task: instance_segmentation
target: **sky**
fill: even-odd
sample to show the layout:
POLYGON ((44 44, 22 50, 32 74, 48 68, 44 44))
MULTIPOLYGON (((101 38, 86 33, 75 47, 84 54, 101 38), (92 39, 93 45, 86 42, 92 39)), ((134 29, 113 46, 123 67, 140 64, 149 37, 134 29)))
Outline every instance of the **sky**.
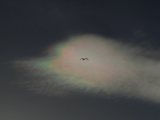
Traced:
POLYGON ((150 1, 106 1, 100 2, 77 0, 67 2, 55 0, 42 1, 34 0, 23 1, 17 0, 13 1, 9 0, 5 0, 0 2, 0 13, 1 17, 0 22, 0 75, 0 119, 5 120, 83 120, 152 120, 160 120, 159 110, 160 112, 160 77, 159 73, 160 67, 159 57, 160 36, 159 32, 160 24, 160 14, 159 3, 155 3, 150 1), (89 60, 85 61, 79 59, 86 56, 89 60))

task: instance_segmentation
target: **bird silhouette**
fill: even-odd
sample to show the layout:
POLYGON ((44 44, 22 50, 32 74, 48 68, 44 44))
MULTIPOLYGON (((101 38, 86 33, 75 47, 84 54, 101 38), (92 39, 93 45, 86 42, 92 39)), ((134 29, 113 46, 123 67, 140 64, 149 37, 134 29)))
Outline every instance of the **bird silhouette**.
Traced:
POLYGON ((81 58, 80 60, 84 61, 85 60, 90 60, 87 58, 81 58))

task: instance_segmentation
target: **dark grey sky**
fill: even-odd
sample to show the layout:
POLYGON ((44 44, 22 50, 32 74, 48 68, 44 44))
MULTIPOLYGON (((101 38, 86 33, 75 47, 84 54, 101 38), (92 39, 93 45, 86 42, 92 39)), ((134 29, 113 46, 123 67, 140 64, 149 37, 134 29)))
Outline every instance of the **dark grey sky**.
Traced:
POLYGON ((0 2, 0 12, 1 16, 0 23, 0 86, 0 119, 5 120, 80 120, 152 120, 160 120, 160 105, 133 99, 127 99, 122 97, 112 98, 112 99, 95 96, 76 95, 70 98, 52 97, 35 94, 15 85, 15 80, 20 79, 18 74, 11 66, 9 62, 20 58, 31 57, 41 55, 42 51, 46 49, 50 44, 54 44, 69 36, 86 33, 93 33, 105 36, 119 39, 123 42, 141 46, 149 50, 155 50, 159 49, 160 44, 159 40, 160 36, 159 32, 160 26, 160 14, 159 3, 154 3, 150 1, 122 1, 88 2, 81 0, 77 0, 68 2, 64 1, 53 1, 49 0, 47 1, 29 0, 25 1, 17 0, 12 1, 10 0, 5 0, 0 2))

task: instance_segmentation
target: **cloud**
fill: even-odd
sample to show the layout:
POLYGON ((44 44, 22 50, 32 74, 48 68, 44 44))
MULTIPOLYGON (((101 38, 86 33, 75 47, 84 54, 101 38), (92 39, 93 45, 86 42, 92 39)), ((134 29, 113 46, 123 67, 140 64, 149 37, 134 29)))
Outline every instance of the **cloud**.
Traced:
POLYGON ((24 60, 18 60, 15 62, 17 70, 24 70, 23 75, 27 75, 22 82, 27 88, 37 92, 42 93, 49 95, 57 95, 61 94, 66 95, 77 92, 80 92, 90 94, 97 94, 102 93, 107 96, 112 95, 121 95, 129 97, 133 97, 151 101, 160 102, 160 73, 159 75, 160 67, 160 62, 145 56, 146 51, 141 48, 130 46, 132 45, 123 44, 112 39, 106 38, 96 35, 83 35, 79 36, 74 36, 68 39, 63 42, 49 47, 45 56, 37 58, 32 58, 24 60), (90 60, 82 61, 79 59, 85 57, 86 57, 90 60))

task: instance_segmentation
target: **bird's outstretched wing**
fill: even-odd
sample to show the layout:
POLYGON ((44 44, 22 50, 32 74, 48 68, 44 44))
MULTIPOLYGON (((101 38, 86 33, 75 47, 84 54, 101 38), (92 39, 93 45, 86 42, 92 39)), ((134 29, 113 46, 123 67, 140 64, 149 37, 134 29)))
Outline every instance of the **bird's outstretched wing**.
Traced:
POLYGON ((82 58, 79 60, 90 60, 87 58, 82 58))

